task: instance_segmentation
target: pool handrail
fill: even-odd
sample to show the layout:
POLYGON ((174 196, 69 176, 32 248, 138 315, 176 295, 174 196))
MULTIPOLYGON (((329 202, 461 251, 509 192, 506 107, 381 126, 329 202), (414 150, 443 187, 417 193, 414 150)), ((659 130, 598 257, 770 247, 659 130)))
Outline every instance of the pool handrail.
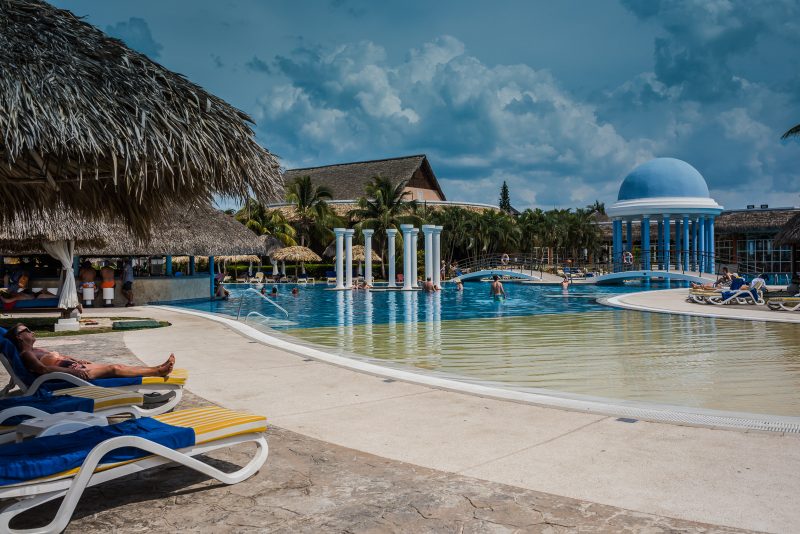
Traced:
POLYGON ((246 293, 250 292, 254 293, 274 306, 280 310, 285 314, 287 319, 289 318, 289 314, 287 310, 261 293, 257 290, 253 288, 248 288, 241 293, 240 299, 239 306, 237 314, 237 321, 240 321, 241 311, 244 299, 246 293))

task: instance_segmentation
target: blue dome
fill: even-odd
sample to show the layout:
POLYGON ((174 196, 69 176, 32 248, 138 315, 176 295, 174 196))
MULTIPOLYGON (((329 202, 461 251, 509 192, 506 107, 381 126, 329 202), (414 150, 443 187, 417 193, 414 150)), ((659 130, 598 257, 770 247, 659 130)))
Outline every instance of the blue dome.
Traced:
POLYGON ((703 176, 693 167, 684 161, 673 158, 656 158, 639 166, 626 176, 620 187, 618 195, 618 201, 660 197, 695 197, 710 198, 709 189, 703 176))

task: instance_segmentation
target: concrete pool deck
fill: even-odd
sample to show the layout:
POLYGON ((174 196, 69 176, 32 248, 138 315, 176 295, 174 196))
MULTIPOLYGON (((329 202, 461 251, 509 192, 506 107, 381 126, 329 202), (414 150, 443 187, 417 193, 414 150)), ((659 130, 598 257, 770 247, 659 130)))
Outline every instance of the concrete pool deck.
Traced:
POLYGON ((795 323, 800 323, 800 312, 777 311, 771 310, 763 305, 722 305, 700 304, 687 301, 688 289, 684 288, 652 291, 646 291, 621 295, 601 300, 601 302, 608 305, 632 310, 730 319, 795 323))
MULTIPOLYGON (((795 532, 800 524, 800 512, 792 497, 800 492, 800 442, 797 435, 735 431, 638 421, 624 422, 612 417, 496 400, 387 379, 346 369, 257 342, 221 323, 203 317, 150 307, 124 310, 124 315, 138 314, 172 322, 169 328, 124 333, 124 344, 148 365, 162 362, 167 352, 174 351, 180 366, 190 369, 190 391, 229 408, 248 410, 268 416, 273 425, 317 439, 394 460, 532 490, 614 506, 638 512, 733 527, 775 532, 795 532)), ((120 315, 97 310, 90 314, 120 315)))

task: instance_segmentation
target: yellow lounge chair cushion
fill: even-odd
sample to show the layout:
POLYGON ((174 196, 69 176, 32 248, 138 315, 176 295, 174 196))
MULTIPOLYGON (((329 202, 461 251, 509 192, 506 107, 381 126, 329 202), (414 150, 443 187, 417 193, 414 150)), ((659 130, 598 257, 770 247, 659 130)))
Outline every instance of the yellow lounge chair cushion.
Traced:
POLYGON ((114 388, 106 388, 94 386, 83 386, 64 389, 53 392, 54 395, 65 395, 76 397, 93 399, 95 411, 121 406, 140 405, 143 403, 143 395, 137 392, 114 388))
POLYGON ((171 373, 166 377, 142 377, 142 384, 164 384, 185 385, 188 378, 188 370, 184 369, 173 369, 171 373))

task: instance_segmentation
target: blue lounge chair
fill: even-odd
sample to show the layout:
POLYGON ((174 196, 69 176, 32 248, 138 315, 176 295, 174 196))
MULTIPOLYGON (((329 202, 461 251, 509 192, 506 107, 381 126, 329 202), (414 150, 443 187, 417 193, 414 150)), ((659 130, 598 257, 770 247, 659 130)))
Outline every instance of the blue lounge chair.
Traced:
POLYGON ((262 467, 268 457, 268 447, 265 436, 266 421, 265 417, 239 413, 215 406, 168 413, 151 418, 134 419, 103 427, 89 427, 70 434, 47 436, 24 442, 0 445, 0 498, 4 506, 0 512, 0 532, 21 533, 10 527, 10 523, 17 515, 47 502, 63 497, 55 517, 48 525, 35 529, 40 533, 48 534, 61 532, 66 528, 85 488, 171 462, 179 463, 226 484, 234 484, 249 478, 262 467), (194 457, 241 443, 256 443, 257 449, 252 459, 243 467, 232 473, 225 473, 194 457))

